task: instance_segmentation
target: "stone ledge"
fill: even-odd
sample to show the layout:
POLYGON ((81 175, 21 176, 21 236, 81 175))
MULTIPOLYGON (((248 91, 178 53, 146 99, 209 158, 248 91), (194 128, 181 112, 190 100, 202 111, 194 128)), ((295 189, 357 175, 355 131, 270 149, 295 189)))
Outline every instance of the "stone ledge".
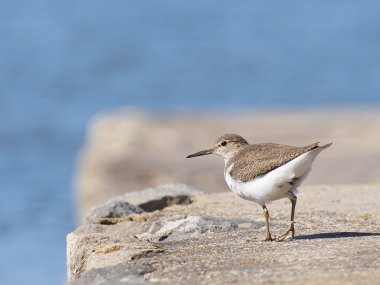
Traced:
MULTIPOLYGON (((196 191, 188 193, 192 203, 173 205, 149 212, 145 211, 125 217, 121 217, 108 225, 91 222, 83 225, 68 236, 68 278, 71 284, 145 284, 227 284, 231 283, 252 284, 252 279, 258 284, 278 283, 285 284, 376 284, 380 278, 380 185, 342 185, 334 186, 320 185, 301 188, 296 213, 296 240, 279 243, 275 242, 263 242, 264 232, 264 224, 260 207, 254 203, 240 199, 229 192, 206 195, 196 191)), ((290 208, 289 201, 281 200, 268 205, 271 216, 271 230, 273 235, 277 236, 286 229, 290 208)))

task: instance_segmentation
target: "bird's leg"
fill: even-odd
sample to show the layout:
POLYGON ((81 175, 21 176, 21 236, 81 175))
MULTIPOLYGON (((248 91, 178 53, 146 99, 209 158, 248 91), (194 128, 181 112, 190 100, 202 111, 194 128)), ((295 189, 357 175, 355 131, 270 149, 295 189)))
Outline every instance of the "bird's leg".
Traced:
POLYGON ((297 199, 297 197, 293 196, 295 197, 290 198, 290 199, 292 206, 291 211, 291 215, 290 224, 288 228, 285 232, 285 233, 278 237, 278 241, 283 241, 291 231, 291 239, 294 239, 295 230, 294 227, 294 216, 297 199))
POLYGON ((273 240, 270 233, 269 226, 269 212, 265 205, 263 207, 263 212, 265 220, 266 226, 266 236, 265 241, 273 241, 273 240))

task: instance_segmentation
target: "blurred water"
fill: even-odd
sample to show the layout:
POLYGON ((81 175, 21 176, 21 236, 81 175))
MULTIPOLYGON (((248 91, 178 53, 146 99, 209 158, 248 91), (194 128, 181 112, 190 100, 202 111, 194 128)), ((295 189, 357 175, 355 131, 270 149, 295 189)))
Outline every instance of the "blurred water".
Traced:
POLYGON ((380 104, 380 1, 324 1, 312 2, 290 1, 191 1, 73 1, 0 1, 0 196, 1 200, 0 217, 0 284, 24 284, 62 284, 65 279, 65 235, 74 228, 71 186, 76 154, 83 140, 86 121, 97 111, 124 105, 132 105, 160 112, 172 109, 192 109, 291 106, 371 106, 380 104))

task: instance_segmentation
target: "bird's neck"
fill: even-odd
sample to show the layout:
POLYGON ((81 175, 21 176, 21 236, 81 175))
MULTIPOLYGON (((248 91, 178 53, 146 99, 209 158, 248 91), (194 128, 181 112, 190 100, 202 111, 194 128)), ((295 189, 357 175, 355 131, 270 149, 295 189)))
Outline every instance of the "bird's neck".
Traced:
POLYGON ((223 157, 225 164, 225 168, 228 168, 229 165, 230 167, 232 160, 233 162, 236 155, 238 152, 238 150, 235 151, 227 154, 228 155, 223 156, 223 157))
POLYGON ((226 165, 227 165, 229 161, 233 156, 234 155, 227 154, 223 154, 222 156, 224 160, 225 164, 226 165))
POLYGON ((244 148, 242 147, 238 147, 240 148, 232 149, 231 150, 227 152, 220 156, 224 157, 223 158, 226 166, 228 165, 231 160, 233 160, 236 155, 244 148))

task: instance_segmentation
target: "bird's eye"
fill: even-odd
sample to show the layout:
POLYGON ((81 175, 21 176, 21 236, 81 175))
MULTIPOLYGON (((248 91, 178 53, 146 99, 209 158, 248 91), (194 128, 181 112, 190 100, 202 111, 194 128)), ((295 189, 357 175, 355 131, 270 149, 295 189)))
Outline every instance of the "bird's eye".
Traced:
POLYGON ((227 141, 222 141, 221 146, 226 146, 227 145, 227 141))

